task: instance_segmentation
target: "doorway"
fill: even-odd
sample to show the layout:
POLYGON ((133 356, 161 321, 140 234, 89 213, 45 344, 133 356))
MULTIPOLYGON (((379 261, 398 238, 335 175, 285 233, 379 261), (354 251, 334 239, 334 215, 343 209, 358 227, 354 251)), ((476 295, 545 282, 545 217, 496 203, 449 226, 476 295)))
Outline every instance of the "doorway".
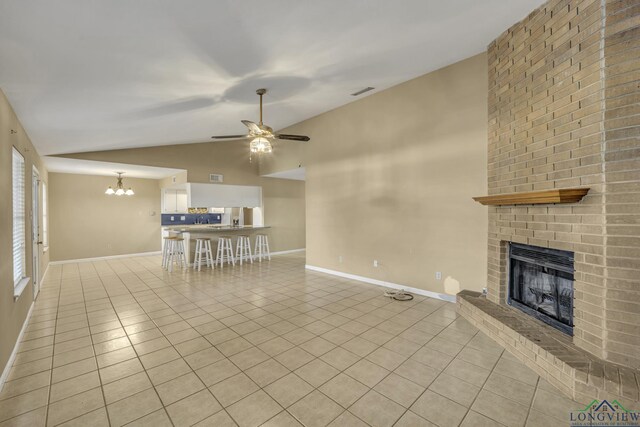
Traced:
POLYGON ((34 165, 32 173, 32 210, 31 214, 32 222, 32 268, 33 290, 33 297, 36 298, 39 292, 40 278, 40 246, 42 242, 40 240, 40 200, 39 196, 40 182, 40 175, 38 170, 34 165))

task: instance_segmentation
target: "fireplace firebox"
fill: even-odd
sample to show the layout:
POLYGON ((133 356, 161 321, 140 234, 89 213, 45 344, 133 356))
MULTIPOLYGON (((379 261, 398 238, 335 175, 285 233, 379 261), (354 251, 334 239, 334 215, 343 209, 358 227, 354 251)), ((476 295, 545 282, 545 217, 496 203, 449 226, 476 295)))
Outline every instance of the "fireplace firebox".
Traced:
POLYGON ((569 335, 573 335, 573 294, 574 272, 574 256, 573 252, 545 248, 514 243, 509 244, 509 271, 508 304, 521 310, 560 330, 569 335))

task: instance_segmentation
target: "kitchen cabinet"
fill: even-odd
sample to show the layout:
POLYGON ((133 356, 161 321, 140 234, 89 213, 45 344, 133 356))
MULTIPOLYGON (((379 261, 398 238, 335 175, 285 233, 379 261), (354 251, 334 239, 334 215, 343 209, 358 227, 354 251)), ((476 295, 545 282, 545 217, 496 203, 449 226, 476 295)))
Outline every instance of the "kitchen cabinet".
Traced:
POLYGON ((226 208, 236 207, 259 208, 262 206, 262 188, 258 186, 226 185, 220 184, 193 183, 188 183, 162 189, 162 213, 187 213, 189 207, 226 208))
POLYGON ((188 183, 189 195, 189 206, 194 207, 202 206, 205 207, 262 207, 262 188, 258 186, 224 185, 218 184, 188 183))
POLYGON ((163 213, 186 213, 188 210, 188 195, 187 190, 181 189, 163 189, 163 213))

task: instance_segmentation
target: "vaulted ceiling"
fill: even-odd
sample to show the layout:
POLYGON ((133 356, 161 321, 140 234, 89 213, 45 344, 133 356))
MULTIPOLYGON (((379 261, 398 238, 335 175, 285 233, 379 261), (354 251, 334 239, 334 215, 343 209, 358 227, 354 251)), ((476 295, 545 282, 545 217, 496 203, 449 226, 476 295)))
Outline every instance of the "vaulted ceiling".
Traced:
POLYGON ((539 0, 325 0, 312 2, 296 0, 64 0, 0 1, 0 84, 41 155, 208 141, 212 134, 245 133, 240 119, 258 120, 256 88, 265 87, 270 90, 265 99, 265 122, 280 129, 357 99, 349 94, 371 85, 379 91, 483 51, 491 40, 543 2, 539 0))

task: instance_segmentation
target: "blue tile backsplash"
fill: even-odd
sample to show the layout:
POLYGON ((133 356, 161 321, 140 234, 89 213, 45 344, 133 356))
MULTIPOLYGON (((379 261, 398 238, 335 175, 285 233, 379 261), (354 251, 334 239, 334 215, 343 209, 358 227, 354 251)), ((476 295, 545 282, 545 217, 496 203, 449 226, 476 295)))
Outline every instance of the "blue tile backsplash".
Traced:
POLYGON ((206 224, 221 224, 222 214, 181 214, 177 213, 175 214, 161 214, 161 225, 165 226, 172 225, 177 225, 206 224), (170 219, 173 218, 173 221, 170 219), (184 216, 184 220, 182 219, 184 216))

